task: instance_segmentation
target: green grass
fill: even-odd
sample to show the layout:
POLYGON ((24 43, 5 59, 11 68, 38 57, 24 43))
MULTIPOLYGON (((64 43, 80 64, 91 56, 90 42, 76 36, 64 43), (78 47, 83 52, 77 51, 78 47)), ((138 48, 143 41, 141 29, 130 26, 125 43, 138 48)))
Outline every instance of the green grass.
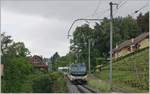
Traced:
POLYGON ((110 92, 110 85, 107 83, 98 79, 92 79, 88 80, 88 85, 96 90, 96 91, 101 92, 108 92, 106 93, 110 92))
MULTIPOLYGON (((139 92, 143 93, 144 92, 148 92, 148 86, 149 78, 148 80, 149 73, 148 75, 149 67, 149 56, 148 54, 149 48, 146 48, 146 49, 133 53, 132 54, 125 57, 114 62, 113 63, 112 65, 113 69, 113 76, 112 74, 113 81, 113 85, 119 87, 123 87, 123 89, 129 92, 139 92)), ((109 80, 109 65, 103 68, 101 72, 95 73, 95 77, 96 76, 101 79, 107 81, 109 80)))

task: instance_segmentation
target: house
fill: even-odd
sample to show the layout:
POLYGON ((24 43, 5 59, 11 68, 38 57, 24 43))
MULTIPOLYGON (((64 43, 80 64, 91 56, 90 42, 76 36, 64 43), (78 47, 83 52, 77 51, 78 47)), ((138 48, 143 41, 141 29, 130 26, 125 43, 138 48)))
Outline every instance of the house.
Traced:
POLYGON ((43 61, 42 57, 38 56, 39 55, 33 55, 35 56, 31 57, 31 63, 34 64, 42 64, 43 62, 43 61))
POLYGON ((30 63, 34 65, 34 67, 41 69, 49 70, 48 69, 48 65, 44 63, 43 58, 41 56, 35 55, 33 56, 31 56, 29 57, 30 63))
POLYGON ((148 47, 149 47, 149 32, 144 32, 146 33, 143 33, 135 38, 130 39, 125 41, 122 43, 118 45, 117 44, 115 49, 113 49, 113 59, 118 59, 116 58, 121 57, 136 51, 140 49, 142 49, 148 47))

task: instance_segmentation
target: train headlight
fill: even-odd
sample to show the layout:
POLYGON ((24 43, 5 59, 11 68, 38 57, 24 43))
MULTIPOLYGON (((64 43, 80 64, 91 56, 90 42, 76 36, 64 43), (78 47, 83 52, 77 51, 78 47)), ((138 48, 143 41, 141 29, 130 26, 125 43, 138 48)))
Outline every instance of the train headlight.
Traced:
POLYGON ((71 80, 74 80, 75 78, 75 77, 71 75, 71 80))
POLYGON ((82 78, 86 80, 87 79, 87 75, 82 78))

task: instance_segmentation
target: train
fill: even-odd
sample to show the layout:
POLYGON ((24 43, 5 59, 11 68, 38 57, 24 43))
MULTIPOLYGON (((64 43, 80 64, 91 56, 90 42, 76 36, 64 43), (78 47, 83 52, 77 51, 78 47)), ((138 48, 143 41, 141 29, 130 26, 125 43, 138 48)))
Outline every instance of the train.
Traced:
POLYGON ((86 64, 82 63, 78 63, 74 64, 71 64, 69 68, 68 75, 68 77, 72 83, 79 83, 79 82, 83 84, 86 84, 87 82, 87 69, 86 64))
POLYGON ((58 71, 64 74, 65 75, 67 75, 69 70, 69 67, 58 67, 58 71))

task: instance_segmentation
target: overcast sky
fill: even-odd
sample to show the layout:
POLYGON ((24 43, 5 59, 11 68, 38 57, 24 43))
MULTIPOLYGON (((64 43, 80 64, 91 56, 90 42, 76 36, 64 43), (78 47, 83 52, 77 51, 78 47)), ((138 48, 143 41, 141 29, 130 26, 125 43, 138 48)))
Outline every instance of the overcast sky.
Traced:
MULTIPOLYGON (((62 56, 66 55, 69 51, 69 41, 66 36, 69 28, 73 21, 74 20, 78 18, 102 18, 106 16, 107 18, 109 15, 109 4, 110 0, 80 0, 82 1, 76 0, 60 0, 53 1, 55 0, 2 0, 1 3, 1 32, 6 32, 7 35, 11 35, 15 42, 16 41, 21 41, 25 43, 26 47, 30 50, 32 55, 37 54, 37 55, 41 55, 45 57, 50 57, 56 52, 57 52, 62 56)), ((148 11, 148 0, 132 0, 134 1, 126 0, 114 0, 113 2, 124 4, 118 10, 114 8, 114 13, 115 13, 114 17, 119 16, 126 16, 130 14, 131 15, 135 17, 139 14, 133 14, 134 11, 141 8, 144 6, 146 6, 140 11, 144 13, 148 11)), ((81 23, 77 23, 74 27, 74 29, 77 25, 81 25, 81 23)), ((73 32, 73 28, 71 32, 73 32)))

